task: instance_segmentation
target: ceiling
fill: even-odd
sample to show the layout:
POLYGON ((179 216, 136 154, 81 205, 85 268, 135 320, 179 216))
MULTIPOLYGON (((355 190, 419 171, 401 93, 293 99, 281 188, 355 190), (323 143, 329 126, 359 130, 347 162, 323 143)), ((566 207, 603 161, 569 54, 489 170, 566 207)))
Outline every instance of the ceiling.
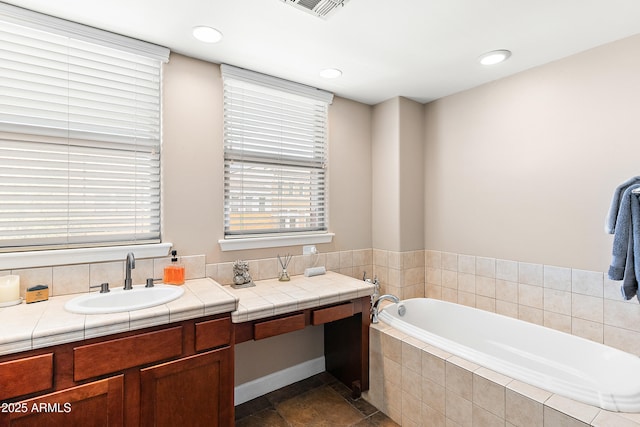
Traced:
POLYGON ((227 63, 332 91, 337 95, 369 104, 400 96, 426 102, 473 87, 616 40, 640 33, 640 0, 350 0, 324 20, 279 0, 3 0, 8 3, 162 45, 175 52, 217 63, 227 63), (224 39, 216 44, 205 44, 192 38, 191 28, 198 25, 209 25, 224 33, 224 39), (507 62, 489 67, 480 65, 476 60, 480 54, 495 49, 509 49, 514 53, 507 62), (342 77, 330 80, 319 78, 319 71, 326 68, 337 68, 343 71, 342 77))

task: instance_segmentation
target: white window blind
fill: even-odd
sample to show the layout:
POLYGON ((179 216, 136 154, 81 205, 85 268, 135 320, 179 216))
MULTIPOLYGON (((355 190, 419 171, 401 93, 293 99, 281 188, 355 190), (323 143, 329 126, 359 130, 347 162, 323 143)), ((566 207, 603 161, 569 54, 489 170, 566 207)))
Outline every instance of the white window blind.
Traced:
POLYGON ((327 228, 326 165, 327 161, 327 124, 328 106, 332 99, 332 94, 313 88, 223 64, 222 71, 224 86, 224 180, 225 202, 224 207, 225 237, 240 237, 306 232, 325 232, 327 228))
POLYGON ((0 173, 0 248, 5 250, 159 242, 160 237, 160 194, 161 64, 169 59, 167 49, 0 3, 0 173))

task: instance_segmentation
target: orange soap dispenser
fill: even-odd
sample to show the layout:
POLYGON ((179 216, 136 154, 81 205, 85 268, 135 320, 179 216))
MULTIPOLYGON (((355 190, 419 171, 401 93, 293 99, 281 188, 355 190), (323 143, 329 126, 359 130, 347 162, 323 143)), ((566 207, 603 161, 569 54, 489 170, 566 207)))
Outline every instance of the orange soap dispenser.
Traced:
POLYGON ((172 259, 171 257, 171 263, 164 268, 164 272, 163 281, 165 284, 180 285, 184 284, 185 280, 185 267, 178 261, 177 252, 176 250, 171 250, 172 259))

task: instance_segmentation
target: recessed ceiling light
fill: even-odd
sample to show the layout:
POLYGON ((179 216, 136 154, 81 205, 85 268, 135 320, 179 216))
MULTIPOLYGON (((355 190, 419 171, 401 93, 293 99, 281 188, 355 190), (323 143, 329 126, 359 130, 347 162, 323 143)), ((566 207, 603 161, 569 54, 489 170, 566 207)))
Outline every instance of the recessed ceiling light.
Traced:
POLYGON ((342 71, 338 69, 332 68, 327 68, 329 69, 325 69, 320 72, 320 76, 323 78, 330 79, 338 78, 342 75, 342 71))
POLYGON ((486 53, 480 56, 477 60, 483 65, 494 65, 502 62, 506 60, 511 56, 511 52, 508 50, 495 50, 486 53))
POLYGON ((222 33, 218 30, 211 27, 205 26, 197 26, 193 28, 192 33, 195 38, 203 42, 210 43, 215 43, 220 41, 223 37, 222 33))

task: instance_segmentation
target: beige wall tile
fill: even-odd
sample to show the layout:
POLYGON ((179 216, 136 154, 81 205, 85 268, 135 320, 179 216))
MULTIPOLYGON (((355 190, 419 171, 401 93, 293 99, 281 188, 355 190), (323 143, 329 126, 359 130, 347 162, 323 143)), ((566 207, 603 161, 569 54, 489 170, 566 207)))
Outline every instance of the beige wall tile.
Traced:
POLYGON ((402 362, 403 366, 411 370, 419 376, 421 376, 422 370, 422 350, 426 345, 425 343, 412 337, 407 337, 402 341, 401 348, 402 362))
POLYGON ((500 259, 496 259, 496 279, 499 279, 512 282, 518 282, 518 262, 514 261, 500 259))
POLYGON ((518 305, 518 319, 522 320, 539 325, 543 325, 544 321, 544 317, 543 310, 536 308, 523 305, 518 305))
POLYGON ((507 281, 508 280, 496 279, 496 299, 513 303, 518 303, 518 286, 517 282, 507 281))
POLYGON ((496 313, 515 318, 518 318, 518 305, 515 303, 504 301, 497 299, 496 302, 496 313))
POLYGON ((426 267, 425 272, 425 279, 426 283, 438 285, 442 286, 442 271, 440 268, 436 268, 426 267))
POLYGON ((476 276, 473 274, 458 272, 458 290, 464 292, 475 294, 476 292, 476 276))
POLYGON ((589 425, 567 415, 554 409, 544 406, 544 415, 545 425, 553 426, 572 427, 588 427, 589 425))
POLYGON ((340 268, 348 268, 353 267, 353 251, 349 250, 347 251, 341 251, 339 252, 340 260, 340 268))
POLYGON ((76 265, 58 266, 52 268, 52 290, 51 295, 64 295, 84 292, 88 292, 90 284, 89 264, 80 264, 76 265))
POLYGON ((383 356, 399 364, 403 363, 402 362, 402 342, 403 336, 395 330, 391 330, 386 333, 382 334, 381 339, 381 347, 383 356))
POLYGON ((117 262, 96 263, 90 264, 90 281, 91 285, 100 284, 104 282, 108 282, 112 288, 124 286, 124 262, 116 261, 117 262))
POLYGON ((505 397, 506 391, 505 387, 476 373, 473 376, 473 403, 478 406, 500 418, 505 419, 505 406, 506 402, 505 397))
POLYGON ((476 276, 476 282, 475 280, 476 287, 476 291, 478 295, 494 298, 496 297, 496 282, 495 278, 486 277, 482 276, 476 276))
POLYGON ((573 317, 589 320, 594 322, 603 323, 603 298, 573 293, 572 296, 572 308, 571 312, 573 317))
POLYGON ((475 308, 476 304, 476 297, 475 293, 470 293, 466 292, 458 291, 457 303, 471 307, 475 308))
POLYGON ((456 303, 458 302, 458 290, 442 287, 442 299, 445 301, 456 303))
POLYGON ((388 258, 389 268, 398 269, 398 270, 402 269, 402 253, 394 251, 389 251, 388 256, 388 258))
POLYGON ((523 262, 518 262, 518 282, 524 284, 538 286, 543 286, 543 265, 523 262))
POLYGON ((194 255, 192 256, 186 256, 180 257, 180 261, 185 268, 185 275, 186 279, 192 279, 201 278, 205 277, 205 272, 206 260, 204 255, 194 255))
POLYGON ((446 427, 446 419, 443 411, 439 411, 433 408, 427 404, 423 404, 421 414, 424 426, 435 427, 446 427))
POLYGON ((425 263, 426 267, 429 267, 437 269, 441 269, 442 261, 442 253, 439 251, 430 250, 426 250, 425 253, 425 259, 426 257, 425 263))
POLYGON ((132 270, 132 280, 134 285, 139 284, 146 284, 146 278, 162 279, 162 276, 154 277, 154 260, 150 258, 146 259, 137 259, 135 263, 135 269, 132 270))
POLYGON ((604 332, 602 323, 594 322, 578 318, 572 318, 572 334, 578 336, 597 342, 602 343, 603 341, 603 336, 604 332))
POLYGON ((451 391, 447 387, 446 394, 446 403, 445 414, 447 418, 464 427, 471 427, 473 418, 472 413, 472 402, 451 391))
POLYGON ((604 344, 611 346, 636 355, 640 355, 640 332, 636 332, 618 327, 608 325, 604 325, 604 344))
POLYGON ((603 307, 604 311, 603 320, 605 324, 635 331, 636 332, 640 332, 640 311, 640 304, 630 304, 623 301, 616 301, 605 299, 603 302, 603 307))
POLYGON ((518 283, 518 304, 526 306, 541 309, 544 307, 544 296, 543 288, 539 286, 532 285, 528 285, 523 283, 518 283))
POLYGON ((430 406, 430 407, 443 414, 445 413, 446 390, 444 386, 422 376, 422 402, 430 406))
POLYGON ((357 250, 353 250, 352 261, 354 266, 364 266, 373 264, 373 258, 371 249, 361 249, 357 250))
POLYGON ((507 388, 505 398, 505 420, 517 427, 544 427, 543 404, 521 394, 507 388))
POLYGON ((330 253, 326 253, 326 269, 332 271, 337 271, 340 267, 341 266, 340 261, 340 253, 338 252, 328 252, 330 253))
POLYGON ((572 292, 577 293, 599 297, 603 297, 603 292, 604 276, 602 272, 586 271, 584 270, 572 269, 572 292))
MULTIPOLYGON (((472 371, 469 370, 467 365, 469 362, 455 356, 447 359, 445 366, 445 374, 446 382, 445 386, 448 392, 452 392, 470 401, 473 399, 473 376, 472 371)), ((476 370, 478 366, 474 366, 476 370)))
POLYGON ((442 270, 442 286, 448 288, 453 289, 457 289, 458 287, 458 273, 453 271, 447 270, 442 270))
POLYGON ((431 353, 423 348, 421 362, 422 360, 422 376, 426 379, 431 381, 443 387, 445 386, 446 374, 445 361, 443 358, 431 353))
POLYGON ((454 271, 458 271, 458 255, 454 253, 444 252, 441 253, 442 259, 442 269, 445 270, 454 271))
POLYGON ((458 271, 461 273, 473 274, 474 276, 476 273, 476 257, 471 255, 458 254, 458 271))
POLYGON ((384 250, 377 249, 373 249, 373 261, 374 265, 384 267, 388 267, 388 251, 384 250))
POLYGON ((425 297, 429 298, 438 299, 443 299, 442 294, 442 286, 430 284, 426 283, 428 284, 425 284, 425 297))
MULTIPOLYGON (((562 420, 565 417, 573 418, 579 420, 587 425, 589 425, 600 411, 599 408, 589 405, 555 394, 545 401, 545 410, 550 409, 557 410, 559 414, 563 415, 562 420)), ((558 424, 552 423, 552 425, 565 425, 561 423, 558 424)), ((545 423, 547 419, 547 414, 545 411, 545 423)))
POLYGON ((53 278, 53 271, 51 267, 42 267, 38 268, 16 269, 11 271, 11 274, 20 276, 20 295, 24 298, 27 287, 43 284, 52 288, 53 278))
POLYGON ((571 291, 571 269, 567 268, 552 266, 544 265, 544 278, 543 276, 544 287, 562 291, 571 291))
POLYGON ((477 295, 476 298, 476 308, 486 311, 492 312, 496 313, 496 301, 494 298, 477 295))
POLYGON ((570 292, 553 289, 549 288, 544 288, 544 310, 547 311, 560 314, 569 315, 571 312, 572 295, 570 292))
POLYGON ((476 257, 476 275, 488 278, 494 278, 495 280, 496 274, 496 261, 494 258, 480 257, 476 257))
POLYGON ((572 324, 571 316, 553 312, 548 311, 544 311, 544 321, 543 325, 550 328, 566 333, 571 334, 571 322, 572 324))
POLYGON ((505 420, 490 412, 481 407, 474 404, 473 407, 473 421, 472 425, 475 427, 503 427, 505 424, 505 420))

